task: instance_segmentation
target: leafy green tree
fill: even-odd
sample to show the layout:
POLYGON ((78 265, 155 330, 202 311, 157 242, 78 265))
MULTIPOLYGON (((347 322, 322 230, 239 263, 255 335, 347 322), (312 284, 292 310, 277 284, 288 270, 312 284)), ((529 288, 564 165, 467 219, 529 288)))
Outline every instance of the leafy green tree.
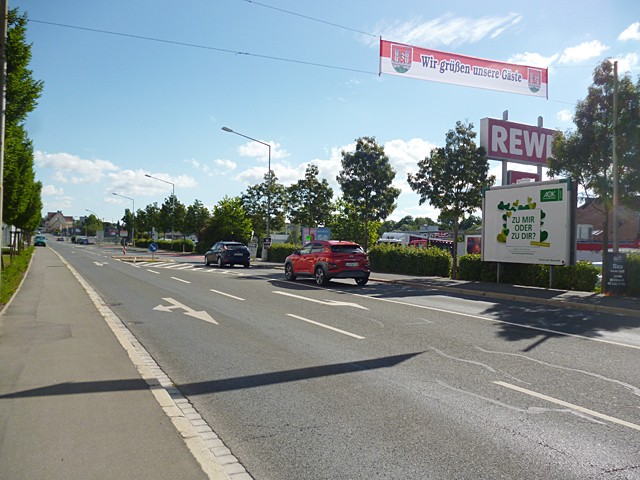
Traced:
MULTIPOLYGON (((603 253, 608 249, 609 212, 612 204, 613 178, 612 166, 613 138, 613 92, 614 82, 612 61, 606 59, 593 71, 593 83, 589 88, 586 98, 578 102, 574 116, 575 129, 556 134, 554 141, 554 158, 548 159, 549 172, 550 176, 567 176, 577 181, 584 189, 588 196, 594 195, 601 200, 603 218, 603 253)), ((618 81, 618 118, 617 131, 619 186, 620 202, 630 204, 640 193, 640 77, 637 84, 633 83, 629 75, 625 75, 618 81)))
POLYGON ((300 180, 294 184, 287 188, 289 207, 289 218, 292 223, 311 228, 319 226, 324 226, 329 219, 331 214, 331 205, 333 194, 333 190, 329 185, 326 179, 318 180, 319 170, 316 164, 309 164, 306 169, 305 178, 300 180))
MULTIPOLYGON (((327 225, 330 229, 332 239, 353 241, 360 243, 364 246, 362 228, 360 215, 356 208, 345 201, 344 198, 340 198, 334 205, 330 220, 327 225)), ((380 235, 379 229, 382 222, 374 221, 368 223, 367 245, 373 245, 380 235)))
POLYGON ((43 82, 34 80, 31 71, 28 67, 31 59, 31 45, 26 42, 26 32, 27 18, 26 14, 20 15, 17 9, 11 9, 8 15, 8 30, 6 54, 7 58, 5 148, 3 190, 3 221, 8 224, 12 224, 28 232, 33 232, 40 222, 42 204, 40 195, 42 186, 40 182, 36 182, 33 164, 33 146, 23 126, 28 114, 35 109, 43 88, 43 82))
POLYGON ((136 216, 136 230, 141 233, 144 232, 150 236, 153 229, 158 230, 160 221, 161 214, 157 202, 155 202, 146 206, 144 210, 138 209, 136 216))
POLYGON ((230 198, 226 195, 214 208, 213 212, 201 234, 197 249, 198 253, 204 253, 210 246, 219 241, 237 241, 247 244, 251 238, 252 228, 251 221, 247 216, 243 206, 243 200, 239 197, 230 198))
POLYGON ((282 230, 285 225, 285 209, 287 202, 286 188, 282 184, 278 183, 278 179, 272 171, 265 175, 262 183, 251 186, 243 193, 241 198, 245 212, 250 219, 254 230, 260 234, 266 233, 266 225, 269 186, 271 195, 270 202, 271 211, 270 226, 271 232, 276 232, 282 230))
POLYGON ((122 227, 128 232, 127 237, 130 241, 134 242, 134 235, 138 234, 135 223, 135 217, 130 209, 126 208, 124 212, 124 215, 121 220, 122 222, 122 227))
POLYGON ((453 265, 452 270, 453 278, 457 278, 457 241, 459 225, 465 214, 469 215, 482 206, 482 191, 495 183, 495 176, 489 176, 489 164, 483 147, 477 147, 474 140, 476 134, 471 123, 465 124, 458 121, 455 128, 447 133, 445 147, 433 149, 429 157, 418 162, 419 171, 415 174, 408 174, 408 182, 412 189, 420 195, 420 205, 427 201, 433 206, 440 209, 442 218, 452 219, 454 231, 453 265))
POLYGON ((160 208, 159 227, 164 234, 178 232, 183 232, 184 224, 184 220, 186 216, 186 207, 178 200, 176 196, 173 194, 167 197, 160 208))
POLYGON ((378 145, 373 137, 362 137, 357 139, 355 152, 342 151, 342 170, 336 178, 341 187, 344 199, 347 204, 351 205, 361 226, 361 242, 364 248, 368 250, 370 229, 369 223, 373 222, 377 223, 385 219, 392 213, 396 206, 395 202, 400 193, 400 189, 391 186, 396 174, 391 165, 383 147, 378 145))
POLYGON ((200 200, 196 199, 193 204, 187 207, 186 215, 184 225, 184 231, 186 235, 190 235, 195 234, 199 239, 200 232, 202 231, 211 215, 209 211, 200 200))

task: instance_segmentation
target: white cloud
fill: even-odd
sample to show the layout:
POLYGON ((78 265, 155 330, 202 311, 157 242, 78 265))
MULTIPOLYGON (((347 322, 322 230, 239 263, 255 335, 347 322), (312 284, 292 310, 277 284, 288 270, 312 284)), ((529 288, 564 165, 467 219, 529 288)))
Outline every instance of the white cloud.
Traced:
POLYGON ((35 151, 34 158, 37 166, 41 168, 54 170, 53 178, 62 183, 85 184, 97 183, 102 180, 107 172, 113 171, 117 171, 118 167, 111 162, 102 160, 92 159, 94 160, 83 159, 75 155, 64 153, 49 154, 45 152, 35 151))
POLYGON ((565 49, 559 61, 564 64, 571 63, 577 63, 594 58, 598 57, 605 51, 609 49, 609 47, 596 40, 588 42, 584 42, 573 47, 569 47, 565 49))
POLYGON ((546 57, 538 53, 528 52, 520 54, 515 54, 506 61, 509 63, 524 64, 524 65, 541 67, 542 68, 546 68, 559 58, 559 54, 555 54, 548 57, 546 57))
POLYGON ((123 195, 130 196, 135 198, 145 196, 157 197, 160 196, 166 198, 170 196, 175 187, 177 197, 180 198, 179 189, 187 189, 195 187, 199 184, 193 177, 186 175, 182 175, 174 177, 164 173, 151 173, 150 175, 165 181, 156 180, 145 176, 147 172, 141 169, 135 170, 126 169, 108 175, 109 184, 105 192, 114 192, 123 195), (170 183, 174 183, 173 187, 170 183))
MULTIPOLYGON (((268 158, 269 148, 261 143, 257 142, 248 142, 248 143, 239 147, 238 150, 239 155, 243 156, 252 157, 262 160, 267 161, 268 158)), ((285 150, 280 150, 280 144, 273 142, 265 142, 271 146, 271 159, 278 159, 286 157, 290 155, 285 150)))
POLYGON ((636 40, 640 41, 640 22, 634 22, 619 35, 618 40, 623 41, 636 40))
MULTIPOLYGON (((512 28, 522 20, 522 15, 513 13, 501 16, 487 16, 479 18, 465 17, 454 17, 451 13, 435 19, 425 21, 420 18, 401 22, 397 22, 391 25, 379 24, 376 29, 383 38, 414 45, 425 46, 450 45, 454 46, 466 43, 476 43, 487 37, 495 38, 501 35, 507 30, 512 28)), ((370 37, 364 41, 372 45, 377 45, 377 40, 370 37)))
POLYGON ((236 169, 237 167, 237 163, 231 160, 227 159, 216 159, 215 161, 214 159, 214 164, 224 170, 226 170, 222 173, 227 173, 226 171, 232 171, 236 169))
POLYGON ((394 180, 394 186, 401 189, 402 193, 407 193, 412 191, 407 181, 407 173, 417 173, 418 169, 417 162, 429 156, 431 151, 437 146, 429 141, 417 138, 414 138, 407 141, 400 139, 387 141, 384 145, 385 152, 389 158, 392 166, 396 172, 396 176, 394 180))
POLYGON ((210 167, 206 164, 204 164, 200 162, 196 159, 190 159, 188 160, 184 160, 184 162, 189 164, 193 166, 196 170, 198 170, 202 172, 206 175, 208 176, 212 176, 213 174, 210 167))
POLYGON ((57 196, 65 194, 64 193, 64 189, 62 188, 57 189, 54 185, 44 185, 42 189, 42 194, 45 195, 57 196))
POLYGON ((557 111, 556 118, 560 121, 564 122, 568 122, 572 121, 573 117, 573 113, 569 110, 562 110, 558 112, 557 111))
POLYGON ((619 58, 615 58, 618 62, 618 73, 622 74, 635 71, 638 69, 638 53, 629 53, 624 56, 619 58))

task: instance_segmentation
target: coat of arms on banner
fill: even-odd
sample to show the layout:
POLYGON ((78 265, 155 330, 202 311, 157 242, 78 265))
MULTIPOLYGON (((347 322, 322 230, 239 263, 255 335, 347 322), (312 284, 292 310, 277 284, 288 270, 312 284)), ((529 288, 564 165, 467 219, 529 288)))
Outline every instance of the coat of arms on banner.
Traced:
POLYGON ((540 90, 542 82, 542 71, 538 69, 528 68, 528 86, 531 92, 536 93, 540 90))
POLYGON ((406 73, 410 68, 412 64, 413 51, 412 47, 408 47, 403 45, 391 45, 391 62, 393 67, 396 72, 401 73, 406 73))

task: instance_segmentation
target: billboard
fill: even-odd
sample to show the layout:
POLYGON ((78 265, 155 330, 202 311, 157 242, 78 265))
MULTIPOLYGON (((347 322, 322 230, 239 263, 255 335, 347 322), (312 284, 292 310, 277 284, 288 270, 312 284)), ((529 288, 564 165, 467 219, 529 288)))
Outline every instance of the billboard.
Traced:
POLYGON ((541 180, 540 175, 530 172, 524 172, 512 170, 507 170, 507 184, 513 184, 530 181, 537 182, 541 180))
POLYGON ((501 91, 539 97, 548 98, 548 69, 483 59, 418 47, 380 39, 380 74, 384 73, 418 79, 501 91))
POLYGON ((480 145, 486 149, 487 158, 494 160, 500 160, 526 164, 546 166, 547 158, 553 156, 553 141, 555 130, 491 118, 482 118, 480 124, 480 145))
POLYGON ((494 187, 483 192, 483 220, 482 257, 483 261, 556 265, 569 265, 571 261, 572 200, 570 179, 565 179, 494 187))

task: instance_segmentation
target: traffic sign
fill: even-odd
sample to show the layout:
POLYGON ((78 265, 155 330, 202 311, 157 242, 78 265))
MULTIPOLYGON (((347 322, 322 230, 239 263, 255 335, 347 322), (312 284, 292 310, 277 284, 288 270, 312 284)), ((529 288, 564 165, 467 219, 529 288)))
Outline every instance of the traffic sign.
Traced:
POLYGON ((158 250, 158 245, 155 243, 151 243, 149 246, 149 251, 153 253, 154 252, 158 250))

